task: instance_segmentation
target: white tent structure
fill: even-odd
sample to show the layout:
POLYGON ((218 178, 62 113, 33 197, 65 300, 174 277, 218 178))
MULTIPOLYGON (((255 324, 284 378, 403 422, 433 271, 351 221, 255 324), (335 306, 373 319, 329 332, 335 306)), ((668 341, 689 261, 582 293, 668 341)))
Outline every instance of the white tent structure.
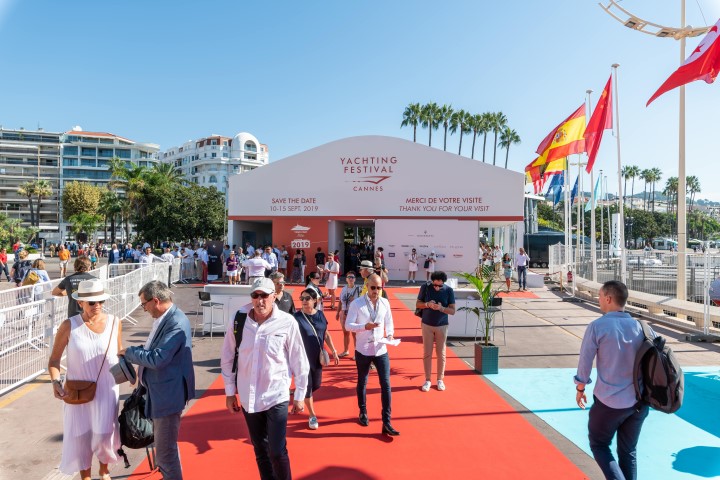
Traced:
POLYGON ((304 249, 313 268, 312 254, 319 248, 325 251, 340 250, 342 264, 346 227, 374 226, 374 247, 383 247, 391 279, 405 279, 407 270, 407 257, 412 247, 424 256, 434 250, 438 258, 437 269, 447 271, 473 271, 478 263, 478 240, 480 228, 493 227, 494 239, 508 251, 515 248, 515 238, 522 238, 524 175, 403 139, 381 136, 359 136, 338 140, 286 158, 244 174, 231 177, 229 185, 228 241, 232 244, 284 244, 290 249, 304 249))

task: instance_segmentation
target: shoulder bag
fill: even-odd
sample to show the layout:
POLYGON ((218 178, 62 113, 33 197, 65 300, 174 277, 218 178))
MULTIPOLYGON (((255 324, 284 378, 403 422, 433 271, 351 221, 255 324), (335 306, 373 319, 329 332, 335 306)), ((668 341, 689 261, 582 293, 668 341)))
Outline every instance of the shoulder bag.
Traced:
POLYGON ((303 316, 310 325, 320 345, 320 352, 319 359, 321 366, 328 366, 330 363, 329 355, 323 346, 323 343, 317 334, 314 326, 304 312, 302 312, 303 316))
MULTIPOLYGON (((427 303, 427 283, 426 283, 422 285, 421 284, 420 297, 424 299, 422 300, 427 303)), ((423 314, 422 312, 423 310, 424 309, 416 308, 414 312, 415 316, 422 318, 423 314)))
POLYGON ((96 392, 97 382, 102 371, 102 369, 106 360, 110 345, 113 339, 113 334, 116 318, 113 314, 113 321, 110 336, 104 357, 95 381, 79 380, 66 380, 63 388, 66 394, 63 398, 65 403, 75 405, 87 403, 93 400, 96 392))

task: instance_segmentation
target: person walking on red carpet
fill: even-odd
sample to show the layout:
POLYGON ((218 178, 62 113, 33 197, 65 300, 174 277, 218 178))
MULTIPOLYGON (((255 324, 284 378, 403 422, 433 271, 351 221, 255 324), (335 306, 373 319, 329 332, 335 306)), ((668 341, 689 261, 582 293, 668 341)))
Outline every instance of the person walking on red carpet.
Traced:
POLYGON ((648 405, 636 399, 633 377, 635 358, 644 338, 641 324, 624 311, 628 295, 627 287, 619 281, 609 281, 604 284, 599 293, 599 306, 604 315, 589 324, 582 340, 577 373, 574 379, 576 386, 576 402, 583 410, 587 402, 585 386, 591 382, 590 376, 595 356, 598 380, 593 392, 594 401, 590 409, 588 426, 590 447, 594 457, 607 479, 620 479, 635 480, 637 476, 637 463, 636 450, 642 426, 649 412, 648 405), (618 461, 613 456, 610 446, 616 432, 618 437, 617 446, 618 461))
POLYGON ((423 344, 423 362, 425 381, 421 388, 423 392, 429 391, 431 387, 432 361, 433 346, 435 346, 437 361, 437 390, 445 391, 444 376, 446 361, 446 344, 449 321, 448 315, 455 315, 455 299, 453 289, 445 284, 447 277, 446 273, 442 271, 432 272, 430 278, 432 282, 422 285, 416 302, 416 308, 422 310, 422 320, 421 324, 423 344))
POLYGON ((363 426, 369 426, 366 402, 366 387, 370 366, 374 365, 377 370, 381 388, 382 418, 382 434, 396 436, 400 433, 391 426, 391 403, 390 362, 386 344, 378 342, 383 338, 383 330, 389 340, 393 340, 394 326, 390 305, 387 299, 381 297, 382 281, 379 275, 373 274, 366 279, 367 293, 351 303, 348 312, 346 326, 349 330, 356 332, 356 363, 358 378, 356 390, 359 410, 359 423, 363 426))
POLYGON ((251 303, 242 307, 239 312, 247 315, 242 330, 240 345, 236 344, 233 321, 227 330, 221 354, 221 368, 226 394, 226 407, 230 413, 236 414, 242 410, 254 449, 261 480, 288 480, 292 478, 286 438, 290 383, 292 374, 295 380, 294 413, 304 410, 303 400, 307 389, 309 365, 297 322, 293 316, 280 310, 275 303, 276 296, 274 282, 268 278, 261 277, 254 281, 251 291, 251 303), (237 370, 233 373, 233 365, 236 351, 238 353, 237 370))

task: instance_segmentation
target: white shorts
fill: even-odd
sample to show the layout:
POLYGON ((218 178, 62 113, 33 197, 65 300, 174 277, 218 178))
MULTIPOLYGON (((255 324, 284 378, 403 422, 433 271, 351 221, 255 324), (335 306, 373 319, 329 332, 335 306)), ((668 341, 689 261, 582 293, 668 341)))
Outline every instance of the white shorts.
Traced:
POLYGON ((236 277, 238 274, 238 270, 233 270, 231 271, 227 271, 228 278, 229 277, 236 277))

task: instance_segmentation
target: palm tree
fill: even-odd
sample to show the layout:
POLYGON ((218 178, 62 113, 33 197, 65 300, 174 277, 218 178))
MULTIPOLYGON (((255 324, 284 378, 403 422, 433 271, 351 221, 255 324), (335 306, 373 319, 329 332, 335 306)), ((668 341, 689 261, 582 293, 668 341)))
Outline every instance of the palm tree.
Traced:
POLYGON ((420 118, 422 123, 421 123, 424 128, 428 128, 429 132, 429 146, 431 146, 432 136, 432 131, 437 129, 439 125, 440 118, 440 109, 434 101, 425 105, 421 109, 420 118))
POLYGON ((507 124, 507 119, 505 115, 501 112, 497 112, 492 115, 492 120, 491 127, 494 134, 494 144, 493 165, 497 164, 496 163, 496 154, 498 143, 498 133, 504 129, 507 124))
POLYGON ((151 174, 157 176, 161 180, 166 181, 171 184, 179 185, 187 182, 180 170, 176 168, 172 163, 155 163, 151 171, 151 174))
POLYGON ((134 214, 141 216, 145 213, 145 208, 143 190, 147 182, 149 169, 132 163, 128 168, 123 160, 116 158, 111 159, 108 169, 111 171, 111 178, 108 185, 112 188, 118 188, 124 191, 127 199, 129 200, 131 208, 134 214))
POLYGON ((686 186, 687 190, 690 195, 690 209, 692 211, 696 192, 698 194, 701 190, 699 179, 695 176, 688 176, 686 180, 686 186))
POLYGON ((453 109, 451 105, 443 105, 440 109, 438 121, 443 124, 444 131, 444 135, 443 150, 446 151, 446 146, 448 130, 450 122, 451 117, 453 113, 453 109))
POLYGON ((36 226, 40 227, 39 226, 40 222, 40 214, 41 202, 43 198, 47 198, 52 196, 53 194, 52 184, 47 180, 43 179, 35 180, 35 187, 34 192, 37 200, 36 209, 36 213, 35 217, 36 221, 36 226))
POLYGON ((459 128, 460 133, 460 137, 458 155, 461 155, 462 143, 462 136, 470 132, 468 125, 471 120, 471 115, 467 112, 462 109, 454 112, 451 118, 450 127, 450 132, 454 134, 459 128))
POLYGON ((34 211, 33 198, 35 194, 35 187, 36 185, 34 181, 29 181, 20 185, 17 189, 18 195, 24 196, 28 198, 30 214, 30 225, 31 227, 35 225, 35 218, 34 211))
POLYGON ((484 135, 483 146, 483 163, 485 163, 486 144, 487 138, 487 134, 490 132, 493 119, 493 113, 487 112, 482 114, 483 120, 481 125, 478 131, 484 135))
POLYGON ((628 169, 627 176, 632 179, 631 186, 631 203, 634 196, 634 181, 636 177, 640 175, 640 168, 637 166, 629 166, 628 169))
POLYGON ((79 238, 79 234, 84 232, 90 234, 97 230, 97 225, 101 222, 102 218, 101 215, 84 213, 80 213, 72 216, 68 219, 71 224, 71 229, 75 232, 76 238, 79 238))
POLYGON ((660 181, 662 177, 662 172, 659 168, 655 167, 650 170, 651 174, 652 202, 652 212, 656 211, 655 210, 655 195, 656 191, 655 186, 656 182, 660 181))
POLYGON ((471 158, 474 159, 475 142, 477 137, 480 132, 480 128, 482 127, 483 118, 481 114, 476 114, 470 116, 469 128, 471 129, 473 138, 472 143, 471 154, 471 158))
POLYGON ((675 209, 673 205, 676 201, 678 186, 678 177, 671 177, 667 179, 663 194, 668 197, 668 213, 673 212, 675 209))
POLYGON ((403 119, 401 123, 401 127, 409 126, 413 126, 413 141, 416 142, 416 131, 417 127, 420 122, 421 112, 421 107, 419 103, 410 103, 405 109, 403 113, 403 119))
POLYGON ((650 169, 645 169, 640 172, 640 177, 645 183, 644 187, 643 200, 643 209, 647 211, 647 191, 648 183, 650 183, 652 176, 650 169))
POLYGON ((122 199, 113 191, 108 189, 107 191, 103 192, 100 202, 99 209, 99 213, 104 216, 105 232, 105 239, 107 239, 107 226, 108 220, 110 221, 111 235, 111 242, 114 243, 116 239, 115 233, 116 231, 116 218, 121 212, 121 207, 122 199))
POLYGON ((499 146, 506 149, 506 154, 505 167, 507 170, 509 154, 509 149, 512 144, 520 144, 521 140, 519 136, 515 130, 510 128, 506 126, 501 133, 499 146))

